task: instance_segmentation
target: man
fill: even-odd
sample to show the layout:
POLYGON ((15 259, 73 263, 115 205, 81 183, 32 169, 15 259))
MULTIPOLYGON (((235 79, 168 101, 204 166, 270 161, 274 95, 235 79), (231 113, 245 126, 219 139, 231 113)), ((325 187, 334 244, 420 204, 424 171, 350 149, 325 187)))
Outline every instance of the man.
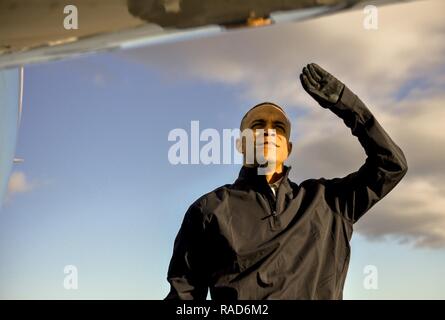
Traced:
MULTIPOLYGON (((222 186, 202 196, 189 207, 175 241, 173 254, 168 271, 168 280, 172 287, 166 299, 205 299, 210 288, 211 298, 218 300, 247 299, 341 299, 350 257, 350 241, 354 224, 378 201, 394 188, 407 172, 407 165, 403 152, 391 139, 361 100, 341 82, 316 64, 309 64, 303 70, 300 79, 304 89, 324 108, 329 109, 342 119, 362 145, 367 155, 366 161, 359 170, 342 178, 305 180, 299 185, 289 180, 288 176, 291 167, 283 164, 293 147, 289 140, 291 125, 283 110, 278 106, 271 103, 262 103, 249 110, 241 122, 241 129, 251 129, 258 140, 257 130, 265 133, 260 137, 264 157, 270 169, 263 174, 257 174, 264 166, 257 161, 250 165, 245 161, 238 178, 233 184, 222 186), (273 158, 267 154, 276 148, 273 158)), ((246 159, 246 145, 242 140, 237 141, 239 148, 246 159)))

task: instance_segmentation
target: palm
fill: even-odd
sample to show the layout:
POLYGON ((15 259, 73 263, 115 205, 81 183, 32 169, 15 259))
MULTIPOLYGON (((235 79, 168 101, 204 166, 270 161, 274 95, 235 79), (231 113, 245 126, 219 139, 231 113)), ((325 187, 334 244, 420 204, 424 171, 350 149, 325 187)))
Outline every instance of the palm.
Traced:
POLYGON ((316 64, 312 63, 304 67, 302 73, 300 77, 303 87, 309 94, 325 108, 332 104, 337 103, 345 85, 329 73, 316 64))

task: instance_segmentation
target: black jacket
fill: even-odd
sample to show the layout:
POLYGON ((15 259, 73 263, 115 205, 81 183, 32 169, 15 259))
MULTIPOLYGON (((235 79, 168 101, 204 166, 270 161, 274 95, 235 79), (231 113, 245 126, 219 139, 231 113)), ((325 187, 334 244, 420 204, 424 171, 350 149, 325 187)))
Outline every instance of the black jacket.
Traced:
POLYGON ((205 299, 209 288, 212 299, 222 300, 243 299, 341 299, 350 257, 350 242, 354 223, 376 203, 395 187, 407 171, 407 165, 403 152, 391 139, 360 99, 345 86, 340 102, 329 108, 341 118, 359 140, 367 155, 366 161, 359 170, 342 178, 328 179, 307 179, 299 185, 288 179, 290 167, 285 166, 285 175, 275 198, 263 175, 257 175, 256 169, 243 166, 237 180, 232 184, 224 185, 197 199, 187 211, 176 239, 168 273, 171 289, 166 299, 205 299))

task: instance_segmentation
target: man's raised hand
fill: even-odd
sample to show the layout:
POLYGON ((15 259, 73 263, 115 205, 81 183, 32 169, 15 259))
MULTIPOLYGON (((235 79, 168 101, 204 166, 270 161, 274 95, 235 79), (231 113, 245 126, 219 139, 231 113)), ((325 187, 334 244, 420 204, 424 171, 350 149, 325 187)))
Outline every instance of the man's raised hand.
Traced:
POLYGON ((322 68, 315 63, 311 63, 304 67, 300 75, 300 79, 303 87, 322 107, 327 108, 332 105, 338 102, 341 96, 342 92, 344 88, 344 84, 322 68))

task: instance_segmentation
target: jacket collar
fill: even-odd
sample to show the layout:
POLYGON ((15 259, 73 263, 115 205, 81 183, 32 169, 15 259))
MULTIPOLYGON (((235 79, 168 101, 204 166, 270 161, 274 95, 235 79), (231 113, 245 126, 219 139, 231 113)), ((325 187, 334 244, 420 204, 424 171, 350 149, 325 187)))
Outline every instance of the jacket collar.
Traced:
MULTIPOLYGON (((243 166, 240 170, 239 175, 234 184, 240 184, 247 185, 253 189, 260 191, 260 190, 264 191, 265 190, 270 191, 267 181, 264 175, 258 175, 257 167, 251 167, 243 166)), ((283 169, 284 173, 283 178, 279 187, 285 189, 286 194, 293 191, 289 181, 288 176, 292 167, 290 166, 283 165, 283 169)))

